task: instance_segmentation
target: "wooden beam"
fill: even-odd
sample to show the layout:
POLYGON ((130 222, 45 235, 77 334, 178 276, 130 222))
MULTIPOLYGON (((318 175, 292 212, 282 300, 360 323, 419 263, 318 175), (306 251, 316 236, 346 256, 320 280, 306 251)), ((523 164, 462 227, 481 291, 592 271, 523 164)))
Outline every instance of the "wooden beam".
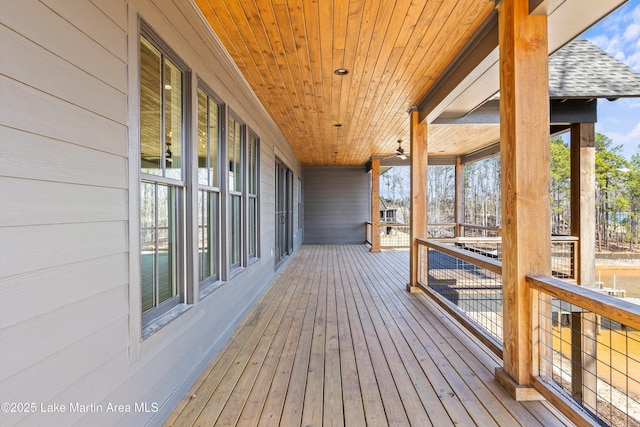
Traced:
POLYGON ((411 242, 410 255, 410 281, 407 287, 408 291, 416 292, 420 289, 417 287, 418 247, 417 238, 426 238, 427 220, 427 166, 428 162, 427 149, 427 126, 419 121, 419 112, 413 109, 410 113, 410 135, 411 171, 410 190, 411 196, 410 211, 410 238, 411 242))
POLYGON ((380 252, 380 195, 379 191, 380 187, 380 159, 373 159, 371 162, 371 222, 372 226, 371 235, 371 252, 380 252))
POLYGON ((493 11, 475 34, 466 44, 429 90, 419 103, 420 121, 426 120, 430 123, 439 116, 446 106, 446 101, 452 99, 466 88, 462 83, 473 75, 477 78, 477 74, 484 71, 476 70, 482 62, 496 50, 498 41, 498 28, 496 15, 493 11))
MULTIPOLYGON (((549 100, 550 106, 550 123, 557 124, 584 123, 597 121, 597 99, 593 98, 582 98, 566 99, 555 98, 549 100)), ((500 99, 494 99, 486 102, 472 111, 460 117, 441 116, 434 120, 431 124, 445 125, 450 124, 468 125, 475 124, 500 124, 500 99)))
POLYGON ((578 244, 577 269, 576 279, 578 284, 590 286, 595 284, 595 153, 595 130, 594 123, 580 123, 571 125, 571 234, 579 238, 578 244))
MULTIPOLYGON (((519 388, 529 386, 531 382, 532 364, 532 328, 537 327, 537 295, 532 295, 526 280, 526 274, 550 274, 549 141, 548 56, 547 29, 547 16, 529 16, 529 0, 503 0, 499 7, 500 61, 500 91, 502 192, 503 286, 504 346, 503 363, 504 371, 519 388)), ((520 391, 514 398, 526 398, 527 394, 520 391)))

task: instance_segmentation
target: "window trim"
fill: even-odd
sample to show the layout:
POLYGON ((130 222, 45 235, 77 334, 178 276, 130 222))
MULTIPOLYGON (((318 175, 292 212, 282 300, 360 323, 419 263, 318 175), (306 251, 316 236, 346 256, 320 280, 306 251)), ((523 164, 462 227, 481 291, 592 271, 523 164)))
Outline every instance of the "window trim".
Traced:
MULTIPOLYGON (((138 272, 140 276, 138 281, 140 324, 141 331, 148 329, 156 322, 161 322, 161 318, 168 312, 179 305, 186 302, 188 294, 187 285, 190 281, 190 264, 186 256, 190 238, 184 231, 190 226, 187 198, 189 188, 188 183, 191 170, 191 143, 191 71, 184 61, 169 46, 144 20, 140 19, 136 46, 138 58, 138 66, 135 72, 137 76, 138 130, 136 145, 137 193, 137 205, 138 226, 137 230, 138 250, 136 255, 139 267, 138 272), (181 132, 181 156, 182 160, 181 173, 181 179, 170 178, 163 175, 146 174, 142 172, 141 151, 142 130, 141 125, 141 101, 142 93, 141 89, 142 81, 140 75, 142 67, 141 59, 142 41, 143 36, 154 48, 160 51, 163 61, 161 75, 164 76, 164 60, 167 60, 181 72, 181 116, 180 120, 181 132), (176 295, 152 308, 146 312, 142 314, 142 246, 140 241, 141 221, 141 192, 143 183, 156 185, 156 198, 158 185, 174 188, 176 192, 176 233, 178 237, 176 242, 177 272, 176 295)), ((162 108, 164 112, 165 106, 165 89, 163 83, 162 94, 162 108)), ((161 127, 165 128, 165 116, 163 112, 161 127)), ((152 334, 142 332, 143 339, 152 334)))
MULTIPOLYGON (((224 197, 227 201, 227 213, 228 217, 227 226, 227 235, 226 244, 228 257, 227 264, 229 271, 229 277, 233 277, 247 265, 245 237, 246 235, 246 184, 246 160, 247 126, 245 122, 241 121, 235 113, 231 109, 227 108, 227 113, 226 150, 226 166, 223 172, 225 174, 224 179, 227 185, 227 190, 224 197), (235 123, 240 125, 239 133, 240 137, 239 148, 240 161, 238 163, 241 169, 239 175, 242 181, 240 187, 240 191, 231 188, 230 182, 231 160, 229 151, 231 146, 230 135, 230 128, 229 123, 233 119, 235 123), (238 258, 237 262, 232 262, 233 219, 231 212, 233 205, 232 201, 234 197, 239 197, 239 211, 238 219, 240 222, 238 226, 239 237, 238 238, 238 258)), ((234 180, 236 176, 236 172, 234 170, 234 180)))
MULTIPOLYGON (((195 201, 191 201, 194 207, 198 211, 194 217, 196 239, 192 248, 193 252, 194 272, 194 286, 198 287, 197 293, 200 300, 211 293, 217 283, 222 281, 224 267, 222 261, 223 243, 223 214, 222 216, 224 194, 223 190, 224 168, 225 135, 227 128, 225 121, 225 116, 226 105, 210 88, 205 82, 197 78, 195 110, 196 108, 196 137, 193 141, 194 147, 194 155, 192 161, 195 171, 192 184, 195 191, 195 201), (200 90, 206 95, 208 102, 214 102, 218 107, 218 132, 217 179, 218 187, 210 185, 210 181, 206 184, 201 183, 198 174, 199 165, 198 161, 199 123, 197 117, 199 113, 199 105, 198 100, 200 90), (200 256, 199 251, 199 200, 202 192, 212 193, 217 197, 216 228, 214 247, 216 252, 215 257, 216 274, 200 280, 199 271, 200 256)), ((209 145, 206 158, 210 159, 209 145)))
POLYGON ((247 126, 246 149, 245 184, 244 188, 246 192, 246 210, 245 214, 246 220, 246 231, 245 236, 247 252, 247 266, 257 261, 261 257, 260 248, 260 158, 260 138, 251 128, 247 126), (250 163, 249 148, 250 140, 252 137, 255 141, 255 193, 251 193, 251 183, 249 177, 251 167, 250 163), (249 253, 250 242, 249 241, 251 235, 248 228, 252 226, 250 220, 250 200, 255 200, 254 237, 254 243, 255 254, 249 253))

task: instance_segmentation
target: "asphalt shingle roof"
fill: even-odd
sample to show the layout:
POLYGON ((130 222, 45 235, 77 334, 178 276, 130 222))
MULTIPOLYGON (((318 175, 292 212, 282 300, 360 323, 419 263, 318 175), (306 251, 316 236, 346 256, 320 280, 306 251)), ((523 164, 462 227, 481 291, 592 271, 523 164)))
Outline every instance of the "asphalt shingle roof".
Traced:
POLYGON ((640 97, 640 74, 635 71, 625 64, 613 57, 584 38, 579 37, 570 42, 549 57, 549 97, 554 98, 603 98, 640 97))

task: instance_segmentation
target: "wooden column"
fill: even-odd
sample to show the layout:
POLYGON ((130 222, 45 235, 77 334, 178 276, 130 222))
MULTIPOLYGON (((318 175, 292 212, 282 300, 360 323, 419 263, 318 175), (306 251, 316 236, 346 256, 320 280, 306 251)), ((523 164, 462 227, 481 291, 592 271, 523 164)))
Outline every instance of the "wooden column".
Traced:
POLYGON ((576 272, 576 278, 578 285, 595 286, 595 186, 595 134, 594 123, 571 124, 571 234, 579 238, 576 261, 577 265, 576 272))
POLYGON ((454 213, 456 225, 455 230, 455 237, 464 237, 464 228, 461 223, 464 223, 465 214, 464 187, 464 165, 462 162, 462 158, 458 156, 456 159, 455 172, 455 213, 454 213))
POLYGON ((503 369, 496 369, 496 377, 517 400, 540 399, 538 393, 530 387, 534 356, 537 346, 532 344, 532 329, 537 327, 538 299, 531 292, 525 278, 529 274, 550 275, 549 133, 547 16, 529 16, 529 0, 503 0, 499 6, 500 92, 502 217, 502 237, 503 253, 502 270, 503 292, 503 369))
POLYGON ((371 252, 381 252, 380 233, 380 159, 373 159, 371 169, 371 222, 372 226, 371 233, 371 252))
POLYGON ((426 238, 427 224, 427 126, 419 122, 419 112, 413 108, 410 114, 410 156, 411 178, 410 191, 411 195, 410 210, 410 222, 411 226, 410 237, 411 244, 410 251, 410 282, 407 286, 408 292, 415 292, 419 290, 417 286, 418 278, 418 246, 416 242, 416 238, 426 238))
MULTIPOLYGON (((576 250, 578 255, 574 257, 575 264, 576 282, 583 286, 595 286, 595 275, 595 128, 594 123, 571 124, 571 234, 579 238, 576 250)), ((597 315, 586 312, 573 312, 572 320, 572 396, 594 412, 597 404, 597 396, 596 392, 597 380, 595 374, 597 367, 597 315)))

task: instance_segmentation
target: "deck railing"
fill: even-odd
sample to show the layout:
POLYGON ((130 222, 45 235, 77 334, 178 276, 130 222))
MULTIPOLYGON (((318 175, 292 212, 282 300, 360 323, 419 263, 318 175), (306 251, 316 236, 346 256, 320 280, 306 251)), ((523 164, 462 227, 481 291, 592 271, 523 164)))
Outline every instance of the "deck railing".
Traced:
POLYGON ((584 419, 601 425, 620 426, 640 426, 640 306, 606 294, 549 277, 528 277, 527 280, 537 301, 538 313, 531 313, 537 326, 534 330, 534 347, 537 341, 538 373, 534 377, 534 386, 541 394, 580 424, 584 419))
MULTIPOLYGON (((444 239, 465 249, 498 260, 502 260, 502 248, 499 228, 468 224, 443 223, 441 224, 428 224, 427 229, 428 239, 444 239), (459 225, 465 237, 455 237, 455 228, 459 225)), ((564 279, 575 279, 577 274, 577 245, 579 238, 572 236, 551 236, 551 256, 552 276, 564 279)), ((380 223, 379 228, 381 249, 410 248, 410 224, 380 223)), ((372 245, 372 222, 365 222, 366 243, 372 245)))
POLYGON ((501 234, 501 230, 499 227, 487 226, 477 225, 479 224, 459 223, 460 229, 460 235, 464 237, 499 237, 501 234))
POLYGON ((411 228, 409 224, 384 223, 386 224, 380 224, 380 243, 381 249, 389 249, 410 248, 410 234, 411 228))
POLYGON ((577 276, 577 244, 579 241, 578 237, 570 236, 551 236, 551 260, 552 276, 557 278, 566 279, 575 279, 577 276))
MULTIPOLYGON (((533 386, 548 400, 578 425, 640 426, 640 306, 609 295, 552 277, 527 277, 535 303, 531 304, 534 358, 533 386)), ((498 355, 502 358, 502 308, 501 261, 469 248, 496 243, 496 239, 481 239, 460 238, 438 240, 418 239, 418 284, 424 291, 498 355)), ((575 246, 576 239, 554 239, 557 244, 575 246)), ((552 255, 563 260, 569 256, 559 256, 557 247, 552 255)))
POLYGON ((502 357, 502 267, 498 260, 467 248, 494 245, 496 240, 492 238, 478 239, 458 238, 442 240, 418 239, 418 281, 422 288, 433 296, 436 301, 498 355, 502 357))

